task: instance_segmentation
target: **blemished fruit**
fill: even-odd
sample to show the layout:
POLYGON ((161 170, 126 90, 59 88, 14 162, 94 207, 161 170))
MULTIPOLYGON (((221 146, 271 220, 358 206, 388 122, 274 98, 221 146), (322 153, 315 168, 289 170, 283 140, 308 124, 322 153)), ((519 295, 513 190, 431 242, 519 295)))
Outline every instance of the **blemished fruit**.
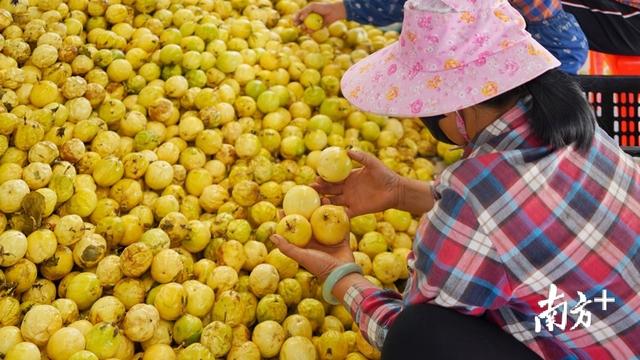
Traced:
POLYGON ((389 288, 409 276, 406 259, 418 227, 418 218, 395 209, 348 220, 343 208, 322 206, 314 182, 342 182, 357 165, 347 154, 348 149, 370 152, 401 176, 431 182, 447 164, 457 159, 462 152, 435 141, 418 119, 399 119, 359 112, 340 93, 341 76, 354 62, 398 40, 399 33, 343 21, 325 24, 321 15, 311 12, 298 29, 293 18, 310 1, 196 0, 154 1, 33 0, 0 3, 0 249, 0 277, 6 285, 0 303, 0 352, 5 360, 203 359, 313 359, 342 357, 345 341, 351 358, 379 359, 379 354, 357 332, 348 310, 323 304, 318 280, 268 240, 276 232, 298 246, 307 246, 311 240, 332 245, 348 239, 356 260, 372 283, 389 288))
POLYGON ((313 213, 310 220, 311 225, 315 239, 322 244, 331 246, 332 245, 336 245, 345 240, 349 232, 349 219, 343 207, 332 205, 323 205, 316 209, 313 213))
POLYGON ((329 182, 337 183, 342 181, 348 177, 352 169, 352 163, 346 151, 336 146, 333 146, 322 150, 318 161, 317 170, 320 177, 329 182))
POLYGON ((292 215, 287 215, 281 219, 276 228, 276 233, 280 235, 293 244, 300 247, 304 247, 311 241, 312 233, 312 227, 309 221, 304 216, 297 214, 290 214, 292 215))
POLYGON ((145 304, 135 304, 127 313, 122 324, 125 334, 129 338, 134 341, 142 342, 148 340, 153 337, 160 320, 159 313, 154 306, 145 304))
POLYGON ((345 359, 348 352, 348 346, 347 342, 342 333, 334 330, 329 330, 321 335, 317 346, 320 359, 345 359))

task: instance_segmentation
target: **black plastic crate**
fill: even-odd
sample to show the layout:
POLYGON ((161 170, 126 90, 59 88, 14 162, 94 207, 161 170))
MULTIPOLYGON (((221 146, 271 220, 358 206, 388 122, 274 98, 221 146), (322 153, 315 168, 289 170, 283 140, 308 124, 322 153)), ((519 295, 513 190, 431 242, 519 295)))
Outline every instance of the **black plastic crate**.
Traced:
POLYGON ((593 107, 598 123, 611 137, 615 139, 624 151, 633 155, 640 155, 640 76, 581 76, 577 77, 589 100, 593 107))

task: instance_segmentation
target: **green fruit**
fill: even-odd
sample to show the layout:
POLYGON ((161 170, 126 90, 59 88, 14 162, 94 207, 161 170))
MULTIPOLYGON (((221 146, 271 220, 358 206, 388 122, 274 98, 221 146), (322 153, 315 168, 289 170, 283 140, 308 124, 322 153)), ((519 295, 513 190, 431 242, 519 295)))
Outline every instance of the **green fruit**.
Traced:
POLYGON ((195 359, 202 360, 215 360, 210 350, 205 346, 200 343, 194 343, 179 351, 177 356, 177 360, 191 360, 195 359))
POLYGON ((100 323, 93 326, 93 327, 86 335, 86 349, 96 355, 101 359, 114 358, 120 346, 122 346, 124 341, 121 334, 116 326, 108 323, 100 323))
POLYGON ((102 293, 102 287, 99 279, 94 273, 84 272, 72 278, 68 285, 66 293, 66 297, 72 300, 77 304, 79 309, 82 310, 88 309, 93 303, 101 297, 102 293))
POLYGON ((351 231, 355 234, 361 236, 368 232, 375 231, 377 227, 377 222, 376 218, 374 214, 367 214, 365 215, 358 216, 350 219, 351 227, 351 231))
POLYGON ((262 321, 272 320, 280 323, 284 320, 287 315, 287 306, 281 296, 276 294, 269 294, 262 298, 258 303, 256 313, 258 322, 264 322, 262 321))
POLYGON ((276 111, 280 105, 280 99, 278 95, 274 92, 270 90, 266 90, 259 95, 257 99, 257 106, 260 111, 264 113, 270 113, 276 111))
POLYGON ((173 328, 173 337, 175 342, 182 345, 190 345, 200 340, 201 333, 203 328, 202 321, 198 318, 189 314, 184 315, 175 322, 173 328))

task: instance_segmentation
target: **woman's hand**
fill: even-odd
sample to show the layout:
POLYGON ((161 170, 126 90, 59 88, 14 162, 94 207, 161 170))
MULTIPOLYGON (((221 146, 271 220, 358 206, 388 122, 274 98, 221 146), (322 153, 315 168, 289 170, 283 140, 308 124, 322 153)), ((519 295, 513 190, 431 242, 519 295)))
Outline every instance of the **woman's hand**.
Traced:
POLYGON ((270 238, 273 243, 279 248, 281 252, 296 261, 308 271, 317 277, 323 282, 336 267, 349 262, 354 262, 353 254, 349 246, 348 237, 340 244, 333 246, 328 246, 320 244, 314 239, 304 248, 298 247, 290 243, 280 235, 274 234, 270 238))
POLYGON ((354 160, 360 163, 364 166, 353 171, 342 183, 329 183, 319 178, 312 186, 322 195, 326 195, 331 204, 344 206, 349 217, 378 212, 397 207, 400 200, 400 183, 401 177, 388 168, 379 160, 370 154, 358 151, 348 151, 349 156, 354 160))
POLYGON ((294 18, 294 22, 296 25, 300 25, 308 15, 312 12, 319 14, 323 17, 325 26, 330 24, 336 21, 341 20, 346 18, 346 10, 344 5, 342 1, 337 1, 339 2, 325 3, 315 2, 308 5, 301 10, 296 14, 294 18))

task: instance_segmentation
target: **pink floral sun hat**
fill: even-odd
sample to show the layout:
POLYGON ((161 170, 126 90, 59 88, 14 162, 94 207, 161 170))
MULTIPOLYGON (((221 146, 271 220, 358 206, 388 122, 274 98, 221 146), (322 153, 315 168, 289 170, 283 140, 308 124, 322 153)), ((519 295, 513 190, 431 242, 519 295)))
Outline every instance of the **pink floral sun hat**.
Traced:
POLYGON ((505 0, 410 0, 405 4, 403 26, 399 41, 369 56, 350 67, 343 77, 341 84, 343 95, 354 105, 365 111, 391 116, 410 117, 441 115, 480 103, 523 84, 549 70, 559 66, 560 62, 526 32, 524 18, 505 0))

